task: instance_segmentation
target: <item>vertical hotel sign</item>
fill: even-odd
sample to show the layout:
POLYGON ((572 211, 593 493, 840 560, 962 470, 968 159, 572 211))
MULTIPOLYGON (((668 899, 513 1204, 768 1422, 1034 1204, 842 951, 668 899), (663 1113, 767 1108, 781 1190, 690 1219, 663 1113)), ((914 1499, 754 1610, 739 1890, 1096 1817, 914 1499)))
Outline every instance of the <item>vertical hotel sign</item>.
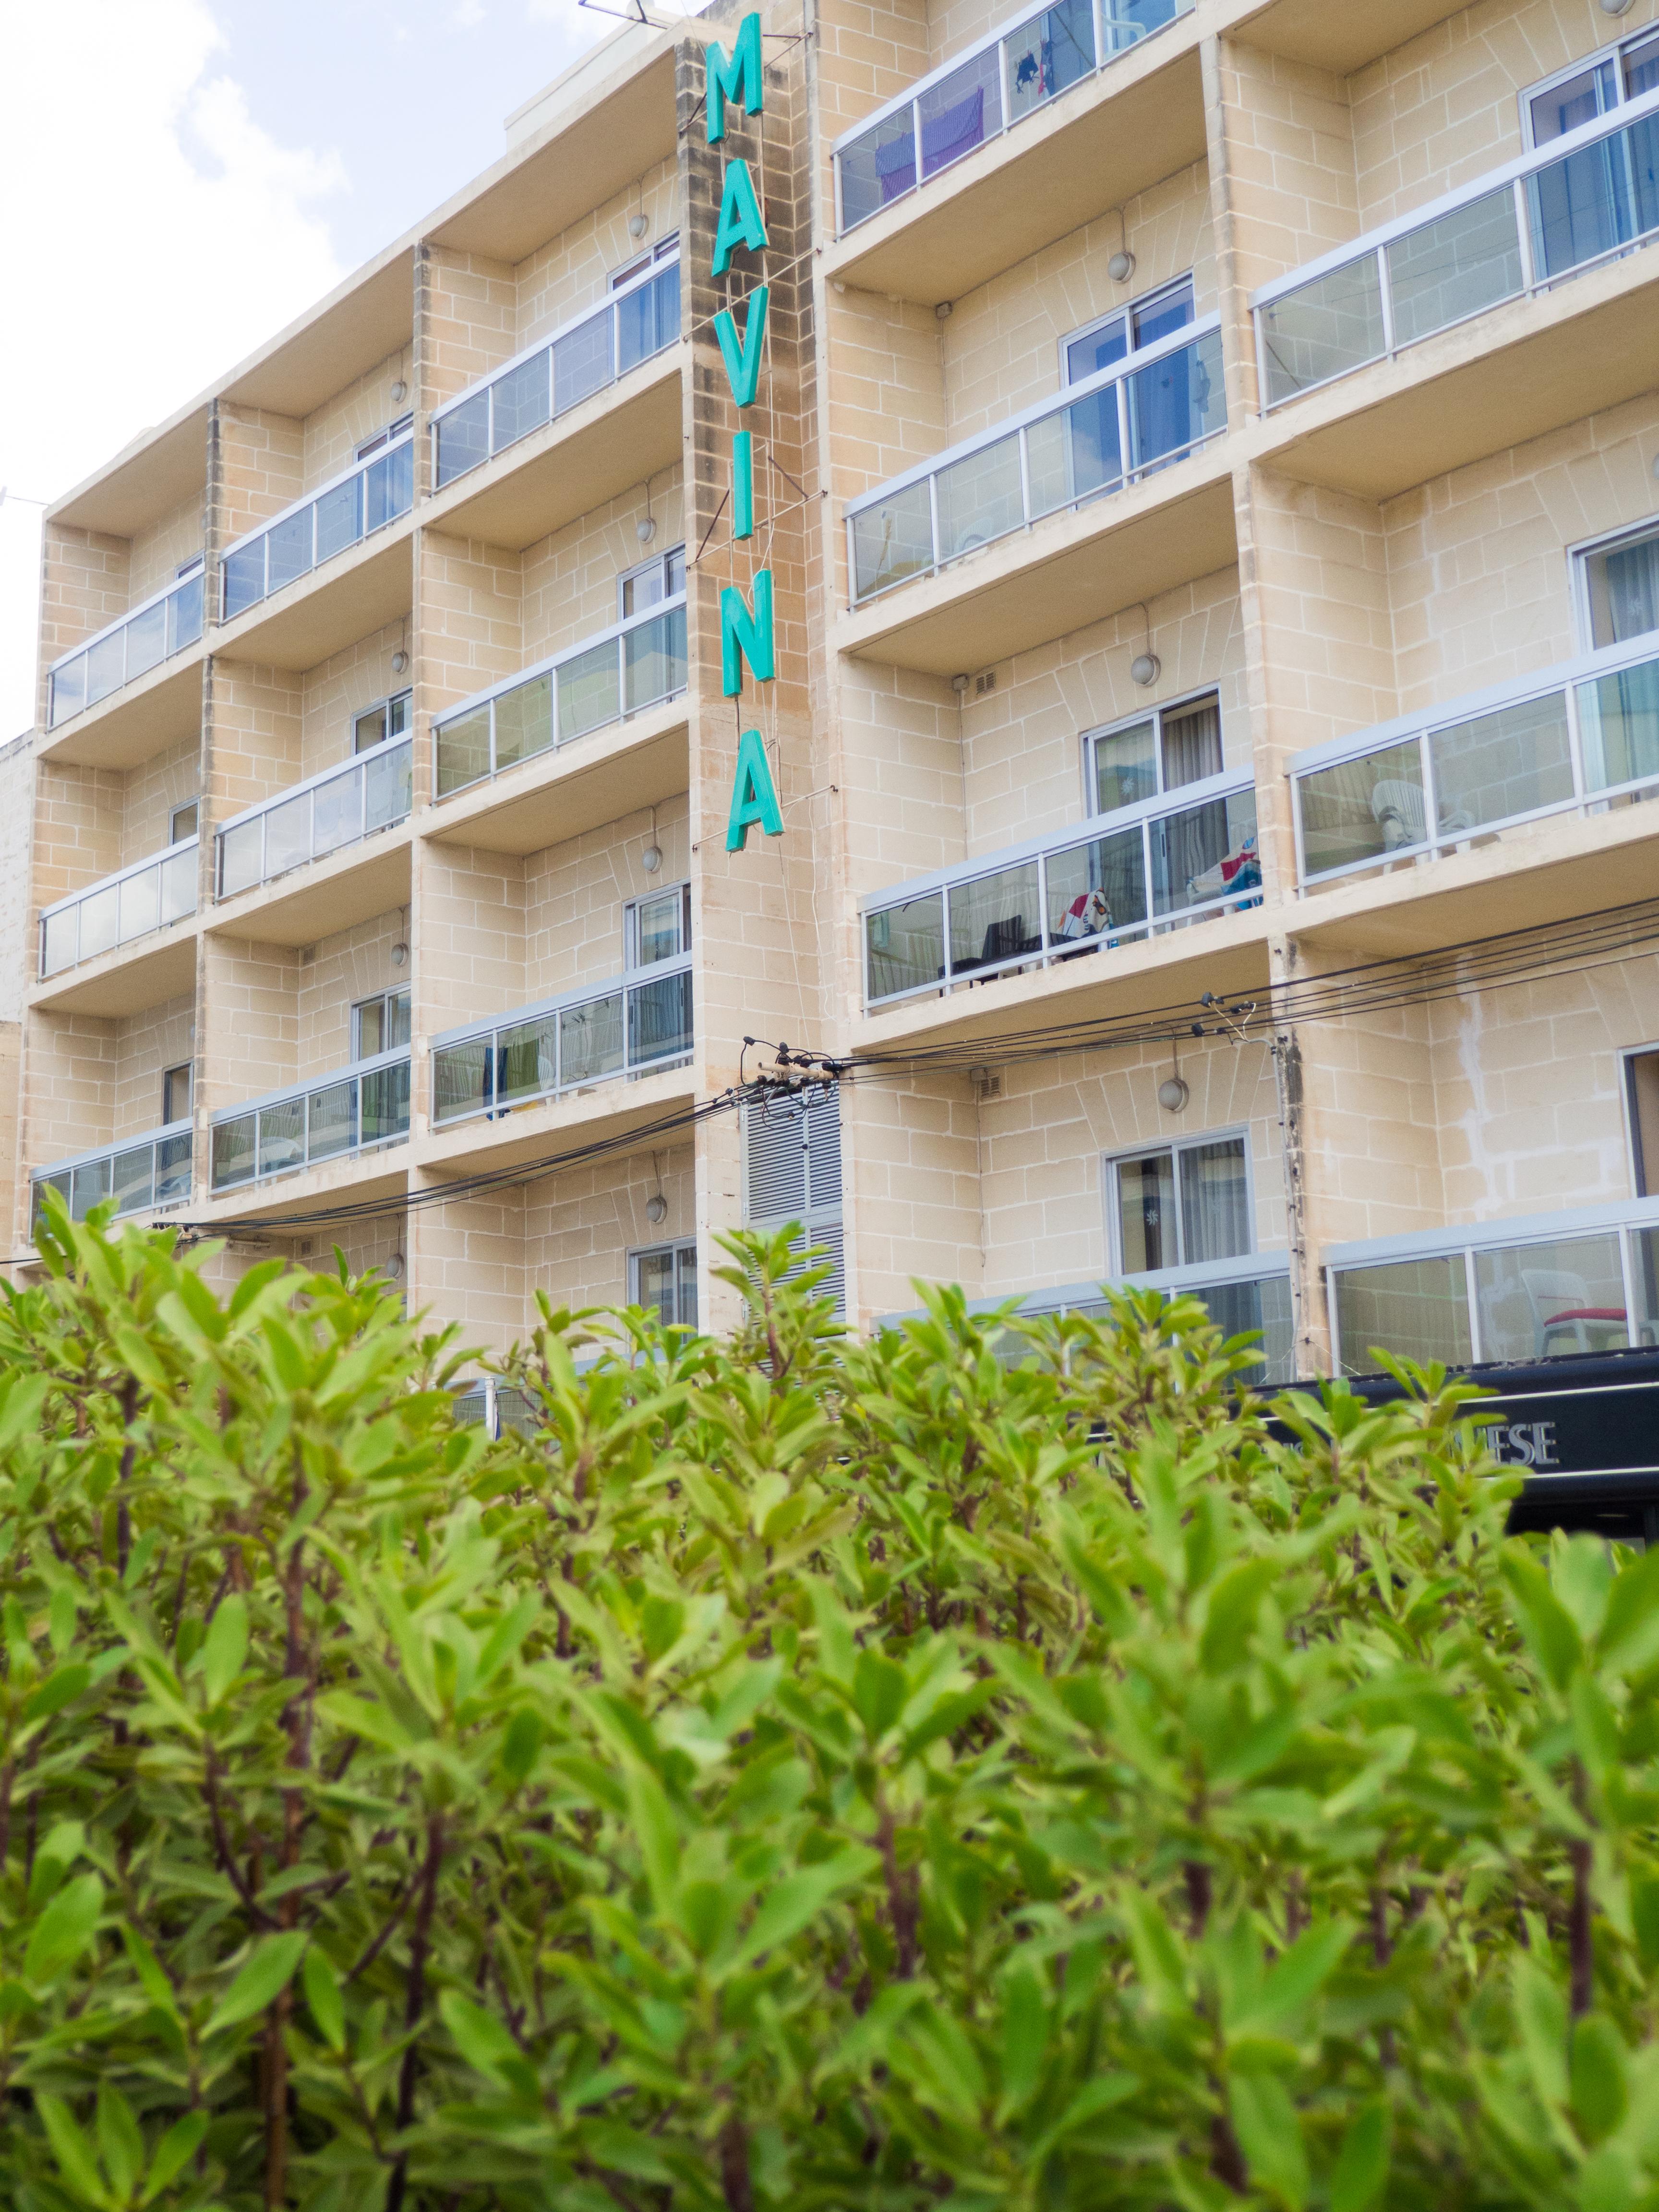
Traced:
MULTIPOLYGON (((723 586, 720 596, 722 690, 725 696, 742 699, 745 661, 757 684, 775 680, 772 571, 763 567, 754 573, 752 604, 737 586, 723 586)), ((742 20, 731 57, 717 41, 706 48, 705 112, 708 143, 723 146, 728 100, 752 117, 763 112, 764 94, 761 17, 753 11, 742 20)), ((745 849, 749 830, 757 823, 769 836, 784 831, 776 790, 760 731, 750 727, 740 732, 726 842, 728 852, 745 849)), ((757 400, 765 349, 770 287, 763 283, 750 291, 741 338, 731 308, 722 309, 714 320, 725 372, 740 417, 757 400)), ((711 272, 716 279, 726 274, 736 248, 760 252, 769 243, 763 212, 747 161, 734 157, 725 163, 711 272)), ((730 487, 733 542, 751 540, 755 532, 752 432, 742 428, 733 435, 730 487)))

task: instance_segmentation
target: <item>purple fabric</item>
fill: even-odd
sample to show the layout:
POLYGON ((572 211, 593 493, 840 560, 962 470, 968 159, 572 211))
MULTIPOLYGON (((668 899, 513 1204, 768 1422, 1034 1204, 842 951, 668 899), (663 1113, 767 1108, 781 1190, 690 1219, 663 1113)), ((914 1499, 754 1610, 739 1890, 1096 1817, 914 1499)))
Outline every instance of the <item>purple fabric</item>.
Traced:
POLYGON ((915 149, 913 135, 908 130, 905 135, 877 149, 875 155, 875 171, 881 180, 882 204, 887 204, 912 188, 915 183, 915 149))
POLYGON ((922 124, 922 168, 924 176, 929 176, 983 142, 984 88, 977 87, 964 99, 922 124))

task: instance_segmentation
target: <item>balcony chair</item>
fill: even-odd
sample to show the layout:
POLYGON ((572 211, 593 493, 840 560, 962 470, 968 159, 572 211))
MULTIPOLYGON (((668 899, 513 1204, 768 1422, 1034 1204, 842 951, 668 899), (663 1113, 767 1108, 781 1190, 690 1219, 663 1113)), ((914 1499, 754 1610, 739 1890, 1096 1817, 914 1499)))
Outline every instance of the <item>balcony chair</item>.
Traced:
MULTIPOLYGON (((1425 799, 1420 786, 1403 779, 1382 779, 1374 787, 1370 801, 1373 816, 1382 833, 1384 850, 1392 851, 1423 844, 1428 841, 1425 799)), ((1471 830, 1475 826, 1465 810, 1442 809, 1437 835, 1456 837, 1471 830)))
POLYGON ((1628 1316, 1624 1307, 1597 1308, 1589 1304, 1589 1289, 1583 1278, 1564 1270, 1521 1269, 1521 1281, 1533 1314, 1537 1358, 1560 1357, 1564 1352, 1588 1352, 1624 1346, 1630 1343, 1628 1316))

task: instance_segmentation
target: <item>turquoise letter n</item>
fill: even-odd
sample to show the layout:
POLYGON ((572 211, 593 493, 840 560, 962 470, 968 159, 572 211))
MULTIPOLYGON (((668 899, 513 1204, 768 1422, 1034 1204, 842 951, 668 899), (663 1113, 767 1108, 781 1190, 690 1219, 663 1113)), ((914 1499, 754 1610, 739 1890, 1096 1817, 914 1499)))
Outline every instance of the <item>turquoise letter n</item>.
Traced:
POLYGON ((754 605, 752 616, 738 587, 723 587, 720 597, 722 686, 724 696, 739 696, 743 688, 742 661, 746 659, 757 681, 769 681, 775 677, 773 616, 773 580, 770 569, 760 569, 754 577, 754 605))

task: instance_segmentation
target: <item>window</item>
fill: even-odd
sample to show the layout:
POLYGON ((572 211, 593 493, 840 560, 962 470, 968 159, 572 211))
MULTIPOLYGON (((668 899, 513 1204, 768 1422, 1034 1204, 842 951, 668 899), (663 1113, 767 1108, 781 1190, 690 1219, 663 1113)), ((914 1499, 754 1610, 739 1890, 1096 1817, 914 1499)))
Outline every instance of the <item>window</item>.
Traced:
POLYGON ((1650 520, 1635 529, 1574 553, 1582 629, 1591 648, 1620 643, 1659 629, 1659 522, 1650 520))
POLYGON ((1659 87, 1659 33, 1650 27, 1522 92, 1520 102, 1524 137, 1528 146, 1538 149, 1659 87))
POLYGON ((826 1248, 832 1271, 823 1290, 835 1297, 838 1310, 845 1305, 840 1101, 836 1085, 811 1085, 802 1091, 744 1107, 743 1116, 744 1215, 745 1224, 776 1232, 792 1220, 804 1224, 805 1245, 826 1248))
POLYGON ((412 692, 407 689, 357 714, 353 721, 353 752, 359 755, 389 738, 407 733, 412 692))
POLYGON ((684 547, 682 544, 621 576, 618 586, 618 619, 626 620, 684 592, 685 586, 684 547))
POLYGON ((204 555, 199 551, 178 566, 175 571, 175 580, 183 580, 202 571, 204 565, 204 555))
POLYGON ((691 947, 690 885, 686 883, 629 902, 625 909, 624 963, 629 970, 652 965, 674 958, 691 947))
POLYGON ((200 803, 196 799, 171 809, 169 818, 169 842, 175 844, 198 835, 200 803))
POLYGON ((187 1062, 165 1070, 162 1078, 162 1123, 166 1125, 189 1120, 192 1106, 192 1065, 187 1062))
POLYGON ((409 1044, 410 1036, 410 994, 407 987, 379 994, 352 1006, 352 1060, 363 1060, 409 1044))
POLYGON ((1218 696, 1209 693, 1155 710, 1126 725, 1089 734, 1085 739, 1088 805, 1091 813, 1107 813, 1181 787, 1220 772, 1224 765, 1218 696))
POLYGON ((1062 342, 1061 355, 1064 383, 1075 384, 1116 363, 1195 319, 1193 283, 1189 275, 1091 325, 1062 342))
POLYGON ((678 1326, 695 1329, 697 1325, 696 1249, 695 1238, 634 1251, 629 1255, 629 1294, 631 1304, 655 1310, 664 1327, 678 1326))
POLYGON ((1659 1048, 1647 1048, 1626 1054, 1624 1065, 1634 1194, 1640 1197, 1659 1195, 1659 1048))
POLYGON ((406 412, 356 447, 356 458, 360 461, 369 458, 392 443, 410 429, 413 421, 412 412, 406 412))
POLYGON ((1249 1254, 1253 1246, 1248 1163, 1243 1134, 1212 1136, 1107 1159, 1103 1168, 1112 1272, 1130 1277, 1249 1254))
POLYGON ((678 232, 665 237, 653 248, 639 253, 612 272, 610 280, 610 289, 615 290, 622 288, 653 264, 678 253, 679 242, 678 232))

